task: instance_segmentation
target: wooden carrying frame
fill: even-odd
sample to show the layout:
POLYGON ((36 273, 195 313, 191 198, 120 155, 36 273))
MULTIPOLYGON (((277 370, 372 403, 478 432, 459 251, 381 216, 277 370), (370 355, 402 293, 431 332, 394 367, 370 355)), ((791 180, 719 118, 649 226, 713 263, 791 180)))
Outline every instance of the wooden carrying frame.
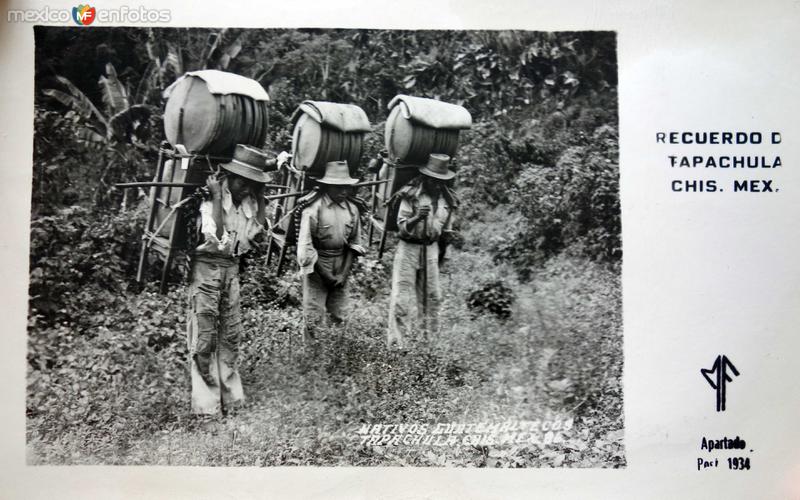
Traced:
POLYGON ((288 250, 291 245, 287 245, 287 232, 292 219, 289 215, 296 206, 299 195, 292 195, 292 193, 303 193, 309 183, 305 172, 295 169, 290 163, 280 166, 278 183, 282 186, 279 190, 285 190, 282 194, 286 194, 287 196, 276 199, 270 222, 270 227, 267 244, 267 266, 272 262, 273 253, 278 253, 276 276, 281 274, 288 250))
POLYGON ((149 252, 154 250, 162 260, 160 292, 166 294, 168 274, 178 250, 187 250, 187 217, 194 215, 187 213, 186 201, 193 195, 212 170, 211 161, 223 161, 227 159, 207 156, 199 156, 180 152, 170 148, 168 142, 163 142, 160 147, 156 171, 153 183, 160 183, 165 185, 155 185, 150 188, 149 203, 150 210, 143 234, 143 239, 136 280, 142 282, 147 264, 149 252))
POLYGON ((368 244, 372 246, 374 237, 378 235, 378 260, 382 258, 385 249, 388 232, 386 228, 386 223, 389 213, 389 200, 399 189, 420 173, 417 165, 400 165, 384 160, 382 167, 374 176, 375 181, 385 180, 386 184, 377 184, 372 186, 370 201, 371 214, 369 219, 368 244))

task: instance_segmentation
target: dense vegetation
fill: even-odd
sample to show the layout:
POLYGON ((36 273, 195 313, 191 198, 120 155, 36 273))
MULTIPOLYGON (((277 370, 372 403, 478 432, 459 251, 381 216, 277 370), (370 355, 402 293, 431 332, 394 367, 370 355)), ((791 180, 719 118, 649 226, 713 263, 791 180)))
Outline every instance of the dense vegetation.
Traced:
POLYGON ((31 463, 356 464, 519 466, 622 466, 621 316, 619 278, 621 253, 618 190, 615 37, 605 32, 570 33, 325 30, 76 29, 36 27, 36 93, 30 277, 28 431, 31 463), (163 132, 160 127, 161 91, 185 71, 207 67, 229 70, 259 80, 272 97, 268 148, 276 152, 288 148, 290 115, 304 98, 348 102, 362 106, 376 127, 367 144, 368 157, 381 150, 386 103, 399 92, 462 103, 474 115, 474 129, 464 133, 458 159, 458 192, 462 200, 462 245, 452 250, 444 270, 445 304, 441 339, 399 355, 383 348, 392 251, 379 262, 374 253, 357 265, 351 283, 353 310, 343 330, 331 330, 317 356, 298 352, 300 283, 289 273, 276 278, 259 252, 249 257, 243 287, 247 333, 241 366, 250 402, 244 411, 211 429, 198 429, 188 414, 188 378, 184 335, 184 285, 178 272, 167 296, 158 295, 152 281, 143 286, 132 281, 146 209, 142 196, 112 189, 114 182, 150 179, 163 132), (577 424, 565 442, 540 449, 525 446, 440 448, 358 446, 349 435, 360 423, 532 420, 573 416, 577 424))

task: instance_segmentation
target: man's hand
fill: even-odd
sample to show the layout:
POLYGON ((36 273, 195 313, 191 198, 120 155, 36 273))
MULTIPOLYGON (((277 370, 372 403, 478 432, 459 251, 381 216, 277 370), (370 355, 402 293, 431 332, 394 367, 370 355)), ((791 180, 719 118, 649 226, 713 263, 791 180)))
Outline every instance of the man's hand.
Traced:
POLYGON ((291 158, 291 154, 285 151, 283 151, 277 155, 277 163, 279 167, 283 165, 288 162, 291 158))
POLYGON ((250 243, 251 243, 251 247, 259 251, 262 251, 266 249, 266 239, 265 232, 261 231, 251 238, 250 243))
POLYGON ((215 172, 207 177, 206 182, 206 186, 213 198, 220 199, 222 192, 221 183, 218 177, 218 172, 215 172))
POLYGON ((419 222, 427 219, 431 212, 431 208, 430 205, 424 205, 419 207, 419 212, 415 215, 409 220, 411 227, 415 226, 419 222))
POLYGON ((344 286, 346 282, 348 276, 343 273, 336 275, 332 276, 331 285, 334 287, 339 288, 344 286))

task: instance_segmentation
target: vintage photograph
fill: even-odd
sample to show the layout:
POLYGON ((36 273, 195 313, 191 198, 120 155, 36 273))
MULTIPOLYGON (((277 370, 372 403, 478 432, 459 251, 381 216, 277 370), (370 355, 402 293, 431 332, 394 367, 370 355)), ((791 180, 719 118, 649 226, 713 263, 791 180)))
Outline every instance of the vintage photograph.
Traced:
POLYGON ((623 355, 616 33, 611 32, 93 27, 35 26, 34 138, 31 202, 26 419, 28 465, 367 466, 547 468, 624 468, 623 355))

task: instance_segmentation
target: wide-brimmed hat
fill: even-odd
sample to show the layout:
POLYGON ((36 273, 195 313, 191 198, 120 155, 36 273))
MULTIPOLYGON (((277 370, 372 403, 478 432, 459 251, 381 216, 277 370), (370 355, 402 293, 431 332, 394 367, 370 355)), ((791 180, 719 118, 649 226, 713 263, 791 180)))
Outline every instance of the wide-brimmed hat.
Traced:
POLYGON ((444 180, 452 179, 456 174, 447 168, 450 160, 450 156, 443 154, 430 154, 427 164, 419 169, 420 173, 433 178, 444 180))
POLYGON ((316 180, 318 183, 332 185, 352 185, 358 183, 359 179, 350 178, 348 165, 346 161, 332 161, 325 164, 325 175, 321 178, 316 180))
POLYGON ((233 158, 230 162, 219 165, 230 172, 259 183, 267 183, 269 179, 267 174, 264 170, 266 165, 267 155, 262 151, 252 146, 238 144, 235 149, 233 158))

